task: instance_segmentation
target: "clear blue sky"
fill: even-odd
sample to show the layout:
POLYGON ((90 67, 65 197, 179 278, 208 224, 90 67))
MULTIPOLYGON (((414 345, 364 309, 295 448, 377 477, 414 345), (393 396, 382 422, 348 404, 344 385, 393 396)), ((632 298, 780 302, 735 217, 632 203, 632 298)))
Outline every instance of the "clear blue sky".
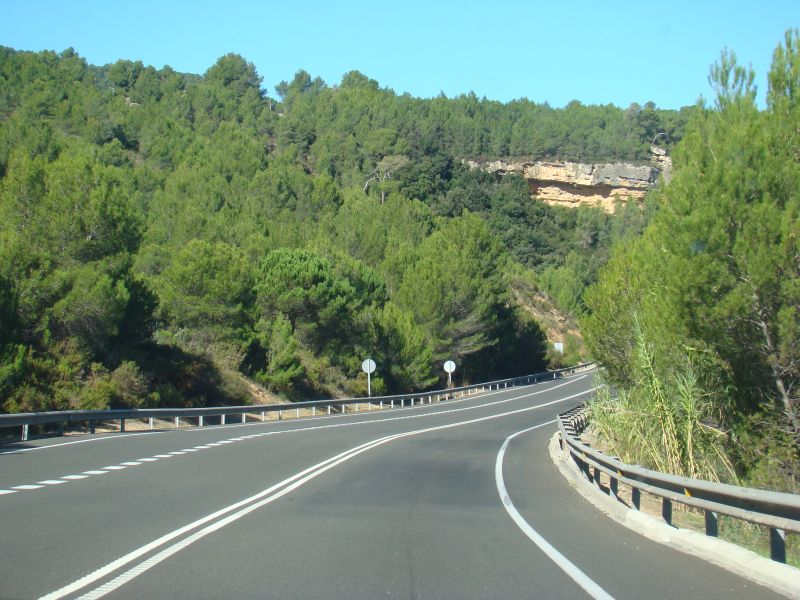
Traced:
POLYGON ((762 100, 772 53, 787 28, 800 27, 800 0, 586 1, 555 0, 539 1, 408 0, 391 2, 331 0, 228 1, 113 0, 0 0, 0 44, 23 50, 63 50, 71 46, 92 64, 103 65, 121 58, 138 60, 159 68, 167 64, 181 72, 202 73, 226 52, 237 52, 255 65, 271 95, 277 82, 290 79, 301 68, 335 85, 344 73, 354 68, 398 92, 430 98, 442 91, 449 96, 473 91, 479 96, 505 101, 522 97, 560 107, 575 98, 586 104, 611 103, 621 106, 653 100, 659 107, 674 108, 694 103, 699 96, 712 97, 707 81, 708 68, 725 46, 735 51, 741 63, 753 64, 762 100))

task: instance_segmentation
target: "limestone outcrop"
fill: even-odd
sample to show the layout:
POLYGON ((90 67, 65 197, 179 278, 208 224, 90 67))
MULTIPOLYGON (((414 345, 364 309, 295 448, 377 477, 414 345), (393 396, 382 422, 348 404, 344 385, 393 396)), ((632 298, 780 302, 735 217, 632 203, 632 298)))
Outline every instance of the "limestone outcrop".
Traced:
POLYGON ((556 161, 541 161, 533 162, 506 160, 484 161, 467 160, 466 164, 471 168, 476 168, 497 174, 518 173, 527 180, 532 197, 550 204, 575 207, 581 204, 597 205, 609 212, 613 212, 618 199, 624 201, 631 198, 641 202, 647 192, 655 186, 661 174, 668 178, 669 158, 665 153, 658 156, 661 168, 654 166, 619 163, 590 164, 556 161))

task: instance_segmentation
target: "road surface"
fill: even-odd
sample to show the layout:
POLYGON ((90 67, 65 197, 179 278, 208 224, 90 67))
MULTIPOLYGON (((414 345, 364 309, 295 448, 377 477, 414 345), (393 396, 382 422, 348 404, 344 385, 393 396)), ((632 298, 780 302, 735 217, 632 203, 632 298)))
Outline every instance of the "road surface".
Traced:
POLYGON ((594 385, 592 373, 430 405, 264 423, 33 441, 0 448, 0 598, 4 600, 38 598, 200 599, 277 598, 408 599, 521 598, 776 598, 780 596, 710 564, 645 539, 611 521, 574 492, 551 463, 545 446, 556 428, 554 417, 588 396, 594 385))

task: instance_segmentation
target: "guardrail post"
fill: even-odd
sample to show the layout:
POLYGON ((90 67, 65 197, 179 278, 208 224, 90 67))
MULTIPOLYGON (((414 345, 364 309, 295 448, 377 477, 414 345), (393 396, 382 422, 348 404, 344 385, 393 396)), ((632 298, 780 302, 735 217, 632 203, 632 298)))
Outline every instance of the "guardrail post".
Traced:
POLYGON ((593 478, 590 470, 590 466, 587 462, 582 459, 578 459, 579 461, 579 467, 582 472, 589 482, 591 483, 593 482, 593 478))
POLYGON ((599 488, 601 484, 601 476, 602 472, 599 468, 595 466, 593 470, 593 478, 594 482, 597 486, 599 488))
POLYGON ((120 432, 125 432, 125 419, 120 419, 120 432))
POLYGON ((641 494, 640 489, 633 487, 631 490, 631 502, 635 510, 640 510, 641 494))
POLYGON ((148 420, 149 429, 152 430, 154 429, 154 419, 151 417, 149 417, 148 420))
POLYGON ((226 416, 225 414, 221 414, 221 425, 225 425, 226 423, 226 416))
POLYGON ((241 422, 244 423, 246 422, 246 413, 242 413, 241 418, 241 422))
POLYGON ((90 432, 91 434, 95 434, 96 430, 96 421, 94 420, 90 420, 89 422, 90 432))
POLYGON ((21 441, 28 441, 29 429, 29 425, 27 424, 23 424, 22 427, 21 437, 21 441))
POLYGON ((718 515, 715 511, 705 510, 705 531, 707 536, 718 537, 718 515))
POLYGON ((296 408, 296 418, 299 418, 300 416, 300 409, 298 408, 296 408))
POLYGON ((261 420, 263 423, 266 419, 266 413, 265 411, 261 411, 261 420))
POLYGON ((329 404, 327 407, 327 414, 330 415, 331 413, 331 407, 329 404))
POLYGON ((283 420, 283 412, 284 411, 280 410, 278 412, 278 421, 283 420))
POLYGON ((315 416, 316 414, 316 406, 312 406, 312 416, 315 416))
POLYGON ((662 518, 667 525, 672 525, 672 501, 667 498, 662 498, 662 518))
POLYGON ((612 476, 610 479, 609 488, 611 497, 618 501, 618 479, 612 476))
POLYGON ((180 422, 179 417, 176 416, 174 420, 175 429, 180 427, 180 422))
POLYGON ((382 401, 380 401, 380 410, 384 410, 383 409, 384 402, 382 401))
POLYGON ((198 421, 198 425, 199 427, 203 427, 204 421, 204 416, 202 415, 200 415, 198 421))
POLYGON ((786 563, 786 530, 770 527, 770 552, 772 560, 777 562, 786 563))

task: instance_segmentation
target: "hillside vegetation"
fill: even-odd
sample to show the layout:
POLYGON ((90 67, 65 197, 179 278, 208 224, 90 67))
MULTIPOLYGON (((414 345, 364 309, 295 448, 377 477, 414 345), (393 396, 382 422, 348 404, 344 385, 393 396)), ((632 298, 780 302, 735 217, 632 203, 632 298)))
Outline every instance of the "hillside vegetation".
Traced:
POLYGON ((800 489, 800 406, 797 399, 800 380, 800 40, 796 31, 788 33, 772 57, 766 110, 757 109, 753 72, 738 65, 732 52, 724 52, 709 77, 716 90, 716 104, 696 111, 675 154, 673 180, 656 194, 657 211, 641 237, 617 245, 585 299, 590 314, 583 323, 590 351, 606 366, 609 379, 619 391, 619 401, 604 400, 595 404, 595 418, 618 454, 625 459, 680 474, 744 481, 796 492, 800 489))
MULTIPOLYGON (((524 180, 469 171, 461 164, 464 157, 516 155, 590 160, 642 160, 656 132, 667 146, 679 139, 690 111, 661 111, 650 104, 627 107, 570 105, 560 110, 522 100, 504 104, 468 96, 424 100, 398 94, 353 71, 332 87, 302 71, 277 86, 278 98, 268 96, 254 67, 239 55, 224 55, 200 77, 123 60, 100 68, 88 64, 73 51, 30 53, 1 48, 0 57, 0 399, 2 411, 248 402, 252 380, 288 398, 366 393, 360 362, 369 355, 380 365, 372 386, 377 393, 427 388, 441 382, 443 360, 455 359, 459 381, 504 377, 545 367, 546 337, 526 307, 534 294, 554 300, 568 313, 583 314, 583 290, 606 259, 611 241, 638 235, 649 217, 633 204, 612 217, 597 210, 568 211, 531 202, 524 180)), ((580 348, 567 340, 573 361, 580 348)))

